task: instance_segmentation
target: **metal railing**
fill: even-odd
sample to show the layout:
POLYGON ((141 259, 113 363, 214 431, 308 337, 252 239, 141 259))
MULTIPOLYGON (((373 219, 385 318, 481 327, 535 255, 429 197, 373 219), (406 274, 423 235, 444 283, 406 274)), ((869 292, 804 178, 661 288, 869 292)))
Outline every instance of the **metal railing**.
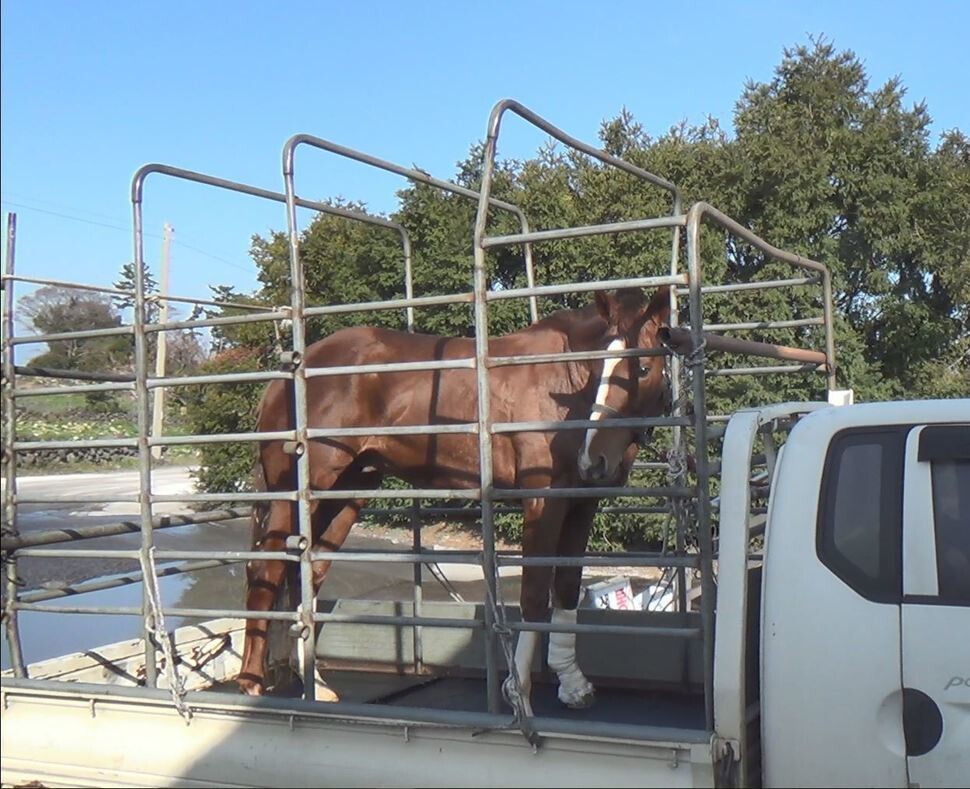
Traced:
MULTIPOLYGON (((685 571, 694 568, 701 574, 700 627, 564 625, 527 622, 506 626, 513 631, 596 633, 636 632, 703 640, 706 723, 713 727, 714 548, 711 533, 709 443, 718 430, 707 423, 705 375, 756 374, 826 370, 829 387, 834 387, 831 281, 826 267, 771 246, 711 206, 699 202, 683 214, 680 190, 668 181, 576 140, 515 101, 502 101, 490 114, 479 193, 306 134, 291 137, 282 148, 284 192, 277 192, 155 163, 138 169, 132 183, 135 276, 134 321, 123 331, 134 336, 135 362, 132 380, 70 387, 68 391, 135 390, 139 429, 134 437, 69 442, 71 446, 134 446, 138 449, 139 493, 114 499, 139 502, 140 520, 113 528, 141 533, 139 550, 69 550, 37 546, 101 535, 82 531, 20 536, 16 530, 16 506, 28 503, 63 503, 70 499, 19 496, 16 487, 16 452, 60 446, 68 442, 19 441, 16 436, 15 398, 61 393, 64 387, 16 390, 15 345, 105 335, 112 330, 66 332, 41 338, 13 336, 13 281, 48 282, 14 275, 13 224, 9 231, 3 298, 4 456, 7 460, 4 502, 7 591, 5 618, 14 674, 26 676, 16 618, 19 610, 109 614, 139 614, 144 617, 146 684, 156 688, 158 676, 148 584, 141 608, 98 606, 54 606, 46 602, 70 592, 21 594, 17 586, 17 557, 62 556, 126 559, 154 569, 156 559, 190 562, 158 573, 171 574, 257 558, 282 560, 299 566, 301 610, 260 612, 223 609, 160 608, 163 615, 277 620, 296 624, 295 636, 302 639, 305 698, 314 699, 314 625, 330 621, 413 626, 415 663, 420 664, 422 627, 484 628, 488 709, 495 727, 509 724, 501 712, 497 609, 486 604, 483 623, 421 616, 421 565, 476 561, 482 565, 488 600, 501 602, 496 579, 501 566, 558 565, 671 567, 677 572, 679 609, 686 612, 685 571), (487 353, 488 303, 499 299, 528 298, 533 319, 537 318, 537 297, 616 287, 652 287, 671 284, 671 332, 680 332, 690 384, 682 393, 681 357, 671 357, 674 412, 666 417, 613 420, 616 426, 671 428, 672 451, 687 454, 686 430, 693 430, 694 484, 682 466, 665 486, 608 486, 575 490, 497 490, 493 486, 491 437, 517 431, 585 429, 599 424, 590 420, 495 423, 489 411, 489 369, 496 366, 605 358, 606 351, 493 358, 487 353), (147 324, 142 219, 143 184, 153 172, 285 204, 290 245, 291 303, 271 309, 248 304, 216 304, 253 310, 252 314, 147 324), (407 434, 477 433, 481 478, 478 489, 310 490, 310 453, 296 450, 296 487, 289 492, 164 495, 152 493, 153 446, 285 439, 297 450, 320 437, 407 434), (296 197, 293 153, 303 143, 478 201, 474 231, 473 290, 468 293, 415 297, 411 281, 411 248, 406 232, 398 223, 296 197), (670 193, 673 207, 670 216, 573 228, 532 231, 519 207, 491 197, 500 124, 505 112, 512 112, 564 144, 670 193), (609 508, 615 511, 671 513, 686 500, 693 501, 697 553, 688 553, 688 524, 678 518, 674 553, 587 555, 583 557, 521 557, 496 550, 495 503, 536 497, 659 498, 667 504, 609 508), (307 380, 312 377, 376 371, 451 369, 475 369, 478 395, 477 420, 466 424, 371 428, 323 428, 308 423, 307 380), (409 329, 414 327, 413 309, 452 303, 472 304, 476 353, 467 359, 324 368, 306 368, 306 318, 357 311, 406 309, 409 329), (296 209, 300 207, 376 224, 401 233, 405 261, 405 298, 353 304, 307 306, 296 209), (461 512, 481 519, 483 544, 481 552, 428 550, 421 547, 417 519, 412 550, 378 554, 358 551, 317 552, 312 543, 310 508, 314 499, 353 498, 413 500, 412 515, 423 499, 473 500, 478 506, 461 512), (148 391, 161 386, 282 380, 293 380, 295 420, 292 430, 263 433, 150 437, 148 391), (283 319, 292 321, 292 342, 284 371, 150 378, 147 335, 154 331, 283 319), (159 522, 152 505, 166 501, 235 503, 272 500, 295 501, 298 530, 285 551, 161 551, 154 548, 153 531, 180 524, 159 522), (539 287, 534 280, 531 245, 555 239, 655 230, 671 230, 670 274, 539 287), (414 617, 395 617, 316 613, 312 584, 312 562, 317 560, 413 563, 415 567, 414 617), (706 350, 715 351, 710 330, 784 327, 820 324, 825 332, 825 349, 811 364, 705 370, 706 350), (824 315, 797 321, 703 325, 703 294, 807 286, 822 284, 824 315), (760 282, 704 285, 699 243, 703 221, 717 225, 774 258, 811 272, 810 276, 760 282), (529 287, 489 292, 485 267, 486 249, 522 244, 529 287), (513 212, 521 222, 521 234, 488 237, 486 231, 489 207, 513 212), (678 329, 677 297, 686 295, 690 330, 678 329), (682 272, 679 257, 681 228, 686 228, 687 266, 682 272)), ((769 344, 737 342, 734 351, 763 355, 769 344)), ((96 581, 72 588, 73 594, 104 587, 96 581)), ((137 581, 142 575, 133 572, 124 583, 137 581)), ((393 713, 407 720, 407 707, 393 713)), ((575 731, 597 731, 592 723, 575 731)))

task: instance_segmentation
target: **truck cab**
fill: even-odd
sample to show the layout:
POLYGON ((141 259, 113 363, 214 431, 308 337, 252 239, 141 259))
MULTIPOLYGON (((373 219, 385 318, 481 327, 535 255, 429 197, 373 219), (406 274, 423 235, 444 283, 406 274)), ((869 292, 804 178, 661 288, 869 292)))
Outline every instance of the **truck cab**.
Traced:
POLYGON ((741 412, 732 419, 725 436, 715 691, 718 736, 737 735, 745 784, 776 786, 948 786, 970 774, 970 400, 893 402, 815 408, 799 417, 775 460, 760 562, 748 558, 746 574, 738 571, 740 555, 750 541, 748 487, 740 477, 749 473, 740 454, 759 432, 765 436, 798 409, 781 406, 741 412), (744 647, 734 640, 740 630, 728 623, 740 614, 723 609, 747 598, 744 647), (760 726, 751 726, 760 711, 760 726))

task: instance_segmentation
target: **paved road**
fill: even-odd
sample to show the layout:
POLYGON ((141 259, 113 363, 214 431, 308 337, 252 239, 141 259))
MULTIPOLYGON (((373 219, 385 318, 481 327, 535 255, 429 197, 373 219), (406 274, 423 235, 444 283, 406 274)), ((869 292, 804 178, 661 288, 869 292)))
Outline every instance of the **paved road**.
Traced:
MULTIPOLYGON (((138 619, 119 615, 47 614, 25 612, 20 616, 26 660, 30 662, 138 635, 138 619)), ((359 598, 386 600, 411 600, 413 593, 413 569, 408 564, 336 562, 320 594, 324 599, 359 598)), ((243 565, 233 565, 161 579, 161 592, 165 606, 201 608, 244 608, 245 582, 243 565)), ((133 502, 91 503, 23 504, 18 509, 18 530, 24 534, 47 529, 68 529, 86 525, 124 521, 138 524, 138 506, 133 502)), ((120 472, 18 477, 18 496, 106 499, 133 495, 138 489, 138 472, 120 472)), ((18 573, 26 589, 57 588, 106 575, 124 574, 137 570, 137 562, 126 560, 74 558, 43 559, 27 557, 18 562, 18 573)), ((155 544, 161 549, 210 550, 249 550, 249 522, 247 518, 156 531, 155 544)), ((135 584, 61 599, 67 605, 140 605, 142 585, 135 584)), ((153 472, 153 493, 176 495, 194 490, 188 467, 165 467, 153 472)), ((451 565, 445 568, 456 589, 466 600, 482 600, 483 585, 475 568, 451 565)), ((72 548, 137 549, 141 535, 133 533, 58 545, 72 548)), ((347 549, 407 549, 357 529, 347 541, 347 549)), ((449 600, 446 589, 425 569, 424 599, 449 600)), ((508 601, 518 601, 518 575, 511 567, 508 579, 503 576, 503 593, 508 601)), ((159 504, 159 513, 180 514, 191 512, 183 503, 159 504)), ((4 644, 3 668, 9 665, 9 655, 4 644)), ((168 620, 168 627, 178 626, 183 620, 168 620)))

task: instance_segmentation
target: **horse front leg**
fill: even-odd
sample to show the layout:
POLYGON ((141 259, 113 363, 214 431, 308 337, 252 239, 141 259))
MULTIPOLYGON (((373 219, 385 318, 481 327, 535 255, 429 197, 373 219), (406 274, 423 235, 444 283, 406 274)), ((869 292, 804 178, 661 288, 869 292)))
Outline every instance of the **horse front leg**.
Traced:
MULTIPOLYGON (((582 672, 578 664, 576 652, 576 633, 554 632, 550 634, 547 661, 549 666, 556 672, 559 680, 558 699, 567 706, 576 709, 590 707, 595 701, 595 689, 582 672)), ((566 557, 580 556, 585 552, 593 520, 599 500, 578 500, 573 502, 568 512, 559 538, 558 555, 566 557)), ((577 621, 577 610, 582 579, 582 566, 560 566, 555 569, 553 588, 553 608, 551 618, 552 624, 575 625, 577 621)))
MULTIPOLYGON (((522 543, 524 556, 550 556, 555 552, 567 505, 565 499, 550 499, 536 498, 524 500, 524 519, 522 543)), ((547 618, 553 570, 551 566, 524 566, 522 573, 520 604, 523 622, 543 622, 547 618)), ((526 714, 533 716, 530 700, 532 667, 541 635, 534 631, 521 631, 517 641, 514 662, 526 714)), ((511 681, 511 676, 505 683, 506 697, 511 681)))
MULTIPOLYGON (((246 626, 244 648, 240 672, 236 681, 241 691, 248 695, 258 696, 264 693, 269 624, 268 619, 248 619, 246 626)), ((246 606, 248 611, 268 611, 272 609, 282 588, 286 570, 286 562, 279 560, 251 560, 247 565, 247 595, 246 606)), ((286 538, 291 532, 293 522, 290 502, 275 501, 270 503, 264 535, 253 548, 262 551, 284 551, 286 538)))

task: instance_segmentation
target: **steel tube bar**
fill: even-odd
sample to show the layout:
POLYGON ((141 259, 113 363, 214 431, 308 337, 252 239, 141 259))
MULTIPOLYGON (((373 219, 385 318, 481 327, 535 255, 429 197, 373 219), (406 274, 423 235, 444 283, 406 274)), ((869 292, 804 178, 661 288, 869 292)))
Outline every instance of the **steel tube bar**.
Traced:
MULTIPOLYGON (((143 574, 140 570, 125 575, 79 583, 59 588, 26 593, 20 596, 20 601, 24 603, 37 603, 60 598, 144 582, 143 574)), ((188 563, 178 566, 163 567, 156 570, 156 575, 160 578, 224 566, 234 563, 232 559, 215 559, 211 560, 188 563)))
MULTIPOLYGON (((714 611, 713 550, 711 529, 706 406, 705 366, 702 355, 697 361, 691 358, 694 418, 694 448, 697 483, 696 511, 702 593, 701 604, 701 627, 703 634, 703 651, 705 714, 707 728, 713 731, 714 721, 713 699, 714 645, 714 611)), ((702 266, 700 248, 700 222, 704 214, 704 204, 695 204, 688 213, 687 236, 688 269, 690 281, 688 299, 693 349, 703 348, 703 318, 701 285, 702 279, 702 266)))
POLYGON ((640 277, 613 280, 604 280, 563 285, 552 285, 494 291, 488 291, 486 295, 487 300, 491 301, 521 298, 528 295, 546 296, 579 293, 616 288, 655 288, 663 285, 684 284, 687 279, 682 275, 670 275, 672 276, 640 277))
POLYGON ((566 228, 561 228, 508 235, 486 237, 481 242, 486 249, 503 247, 521 243, 576 238, 597 235, 617 234, 659 228, 683 227, 686 220, 686 216, 671 216, 566 228))
POLYGON ((108 383, 72 386, 38 387, 20 390, 13 393, 14 398, 33 397, 66 394, 75 394, 112 391, 134 391, 134 383, 113 383, 108 383))
POLYGON ((515 432, 590 429, 594 428, 603 430, 612 429, 639 428, 653 426, 685 426, 689 424, 689 418, 679 417, 618 417, 602 420, 535 421, 504 423, 494 423, 493 432, 497 434, 515 432))
POLYGON ((720 368, 707 371, 707 375, 714 376, 762 375, 802 372, 825 372, 825 365, 805 364, 803 365, 780 365, 756 367, 720 368))
POLYGON ((37 344, 79 339, 83 339, 134 334, 134 326, 121 326, 100 329, 80 330, 45 334, 12 336, 9 341, 12 345, 37 344))
MULTIPOLYGON (((143 221, 141 200, 132 200, 134 244, 135 296, 133 310, 135 388, 137 409, 139 480, 139 499, 141 534, 140 560, 142 568, 154 567, 151 553, 153 546, 151 487, 152 459, 148 439, 150 435, 151 416, 150 411, 151 405, 147 384, 149 358, 145 325, 147 321, 145 285, 146 272, 143 248, 143 221)), ((143 641, 145 649, 145 679, 147 687, 156 687, 158 678, 155 649, 151 635, 159 624, 153 611, 150 584, 142 584, 143 641)))
MULTIPOLYGON (((712 334, 704 333, 703 338, 707 349, 731 353, 752 355, 783 360, 799 361, 819 365, 826 365, 826 354, 822 352, 712 334)), ((687 329, 670 327, 659 330, 659 339, 678 353, 685 354, 691 352, 695 346, 687 329)))
POLYGON ((809 318, 777 321, 758 321, 714 324, 704 324, 704 331, 710 331, 752 330, 759 329, 777 329, 824 325, 824 317, 813 317, 809 318))
MULTIPOLYGON (((13 447, 16 441, 16 412, 14 396, 16 376, 14 348, 11 341, 14 331, 14 283, 12 279, 15 269, 16 235, 16 215, 8 212, 5 245, 4 278, 2 282, 2 297, 0 301, 2 340, 2 380, 0 384, 0 401, 2 405, 2 455, 4 462, 4 482, 2 518, 4 540, 8 537, 19 538, 17 519, 17 459, 13 447)), ((13 607, 17 600, 19 589, 16 557, 10 556, 4 560, 4 581, 5 585, 4 618, 11 666, 15 677, 27 677, 16 609, 13 607)))
POLYGON ((599 625, 589 624, 565 625, 542 622, 510 622, 508 626, 511 630, 547 633, 560 632, 581 634, 626 635, 638 634, 689 639, 696 639, 701 638, 701 629, 686 627, 664 627, 644 625, 599 625))
POLYGON ((306 378, 316 377, 365 374, 382 372, 386 373, 412 371, 430 371, 456 369, 473 369, 476 361, 472 358, 458 358, 460 359, 436 360, 430 360, 414 362, 402 362, 378 364, 352 365, 310 368, 306 368, 306 378))
MULTIPOLYGON (((284 147, 284 162, 292 170, 296 149, 301 143, 360 162, 445 191, 477 201, 480 193, 454 183, 435 178, 426 172, 412 168, 407 168, 312 135, 299 134, 289 139, 284 147)), ((529 233, 529 226, 524 213, 518 206, 489 196, 488 200, 491 205, 514 214, 518 219, 523 233, 529 233)), ((530 286, 534 285, 534 268, 530 244, 524 243, 523 250, 527 282, 530 286)), ((530 300, 530 314, 533 322, 538 320, 537 302, 533 296, 530 300)))
MULTIPOLYGON (((307 547, 300 555, 300 622, 304 625, 302 643, 297 645, 302 651, 304 697, 309 701, 315 700, 315 645, 313 616, 315 604, 315 595, 309 549, 313 542, 311 515, 309 452, 302 452, 296 458, 297 514, 298 532, 307 547)), ((306 350, 305 323, 305 287, 303 263, 300 254, 300 245, 293 163, 288 147, 284 146, 282 167, 285 190, 287 223, 289 238, 292 320, 292 350, 297 359, 304 359, 306 350)), ((295 367, 293 383, 294 420, 298 444, 306 445, 308 441, 307 371, 305 365, 301 363, 295 367)))
MULTIPOLYGON (((13 551, 21 548, 75 541, 135 532, 139 530, 140 525, 133 522, 110 523, 69 529, 54 529, 13 536, 2 536, 2 551, 13 551)), ((222 510, 206 512, 191 516, 175 515, 164 515, 154 517, 152 526, 154 530, 206 523, 246 517, 250 513, 246 510, 222 510)))
POLYGON ((309 439, 360 436, 397 435, 431 435, 454 434, 473 434, 478 432, 478 423, 465 423, 463 424, 429 425, 413 425, 381 427, 376 426, 355 428, 310 428, 307 432, 309 439))
MULTIPOLYGON (((42 377, 62 378, 72 380, 88 380, 102 382, 126 382, 133 383, 135 379, 134 375, 128 374, 105 373, 76 370, 65 370, 45 368, 33 366, 18 366, 14 369, 18 375, 42 377)), ((64 387, 64 391, 69 391, 68 387, 64 387)))
POLYGON ((463 303, 471 304, 474 294, 468 293, 415 297, 377 301, 307 307, 305 313, 306 317, 362 312, 366 312, 441 305, 463 303))
MULTIPOLYGON (((817 276, 809 276, 807 277, 759 281, 731 284, 702 286, 701 290, 703 295, 729 292, 768 289, 817 284, 823 280, 817 276)), ((678 295, 684 295, 688 294, 688 289, 678 289, 678 295)))
POLYGON ((15 451, 96 448, 135 448, 138 444, 138 437, 129 438, 95 439, 60 440, 17 441, 12 444, 15 451))
POLYGON ((600 498, 610 496, 639 497, 666 497, 689 498, 694 496, 695 492, 692 488, 674 486, 652 487, 593 486, 584 488, 503 489, 496 489, 494 495, 495 499, 556 498, 600 498))

